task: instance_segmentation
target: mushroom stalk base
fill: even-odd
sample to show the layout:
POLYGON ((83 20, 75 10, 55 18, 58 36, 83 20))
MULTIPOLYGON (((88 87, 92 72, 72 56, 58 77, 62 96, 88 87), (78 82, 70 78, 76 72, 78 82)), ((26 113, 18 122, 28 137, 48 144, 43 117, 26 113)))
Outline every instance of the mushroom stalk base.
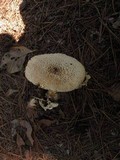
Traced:
POLYGON ((56 101, 58 100, 58 95, 56 91, 54 91, 48 90, 47 94, 46 95, 47 98, 51 100, 56 101))

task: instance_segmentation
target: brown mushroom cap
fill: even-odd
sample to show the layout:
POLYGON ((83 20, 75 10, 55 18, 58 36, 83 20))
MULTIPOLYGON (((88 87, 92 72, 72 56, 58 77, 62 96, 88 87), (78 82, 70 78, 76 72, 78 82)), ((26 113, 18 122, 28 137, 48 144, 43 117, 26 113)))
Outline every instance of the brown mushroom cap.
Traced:
POLYGON ((75 58, 68 56, 64 54, 59 53, 55 53, 53 54, 48 54, 38 55, 33 57, 29 60, 25 70, 25 75, 27 79, 35 85, 37 85, 41 88, 58 92, 67 92, 79 88, 80 84, 81 85, 85 78, 86 73, 85 70, 84 66, 77 60, 75 58))

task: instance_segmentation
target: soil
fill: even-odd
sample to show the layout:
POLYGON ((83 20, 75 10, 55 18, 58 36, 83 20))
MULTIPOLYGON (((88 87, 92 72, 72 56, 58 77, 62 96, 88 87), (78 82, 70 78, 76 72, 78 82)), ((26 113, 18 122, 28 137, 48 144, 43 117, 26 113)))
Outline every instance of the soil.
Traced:
MULTIPOLYGON (((10 74, 3 70, 0 71, 0 160, 77 160, 120 160, 120 74, 120 29, 119 12, 120 4, 119 0, 105 0, 107 1, 99 0, 47 0, 12 0, 2 0, 0 3, 0 58, 15 45, 22 45, 28 48, 36 51, 33 53, 28 55, 22 71, 14 74, 10 74), (80 61, 85 67, 91 78, 86 86, 71 92, 63 93, 59 93, 59 107, 44 112, 38 104, 32 119, 28 114, 27 105, 31 98, 36 97, 40 98, 44 96, 46 91, 35 86, 29 82, 25 77, 24 72, 27 62, 32 56, 46 53, 63 53, 73 57, 80 61), (30 123, 32 127, 32 135, 34 142, 33 146, 29 145, 23 137, 26 145, 18 146, 15 138, 13 138, 11 133, 12 127, 11 122, 16 119, 23 119, 30 123), (45 119, 56 122, 49 125, 40 125, 41 120, 45 119), (9 89, 14 89, 18 91, 10 96, 6 96, 9 89)), ((19 128, 20 132, 23 129, 19 128)))

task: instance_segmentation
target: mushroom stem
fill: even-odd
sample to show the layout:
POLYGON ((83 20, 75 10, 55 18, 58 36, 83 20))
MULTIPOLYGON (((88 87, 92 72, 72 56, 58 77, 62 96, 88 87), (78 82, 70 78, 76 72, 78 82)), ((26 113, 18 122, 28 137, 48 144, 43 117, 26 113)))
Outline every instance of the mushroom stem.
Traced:
POLYGON ((56 101, 58 100, 58 95, 56 91, 54 91, 48 90, 47 95, 46 93, 47 98, 51 100, 56 101))

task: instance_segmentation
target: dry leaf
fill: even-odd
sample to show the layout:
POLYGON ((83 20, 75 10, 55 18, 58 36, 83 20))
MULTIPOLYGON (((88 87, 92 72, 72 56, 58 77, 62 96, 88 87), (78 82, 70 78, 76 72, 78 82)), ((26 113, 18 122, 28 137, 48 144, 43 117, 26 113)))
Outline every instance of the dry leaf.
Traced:
POLYGON ((6 91, 6 96, 8 97, 17 92, 19 91, 15 89, 8 89, 7 93, 6 91))
POLYGON ((25 120, 20 120, 16 119, 11 122, 12 124, 12 136, 14 137, 17 133, 16 128, 20 126, 26 128, 26 133, 27 137, 29 140, 32 146, 34 141, 32 137, 32 128, 30 124, 30 123, 25 120))
POLYGON ((25 57, 26 59, 27 54, 33 52, 33 51, 23 46, 18 46, 16 47, 12 47, 9 52, 5 53, 2 59, 0 67, 1 69, 5 69, 3 68, 8 69, 6 70, 10 73, 15 73, 21 71, 24 63, 25 61, 25 57))
POLYGON ((18 133, 17 135, 17 139, 16 140, 18 147, 24 146, 25 144, 25 143, 22 138, 18 133))
POLYGON ((38 118, 38 115, 37 110, 36 110, 32 108, 27 108, 27 113, 26 113, 28 117, 30 120, 31 121, 32 121, 36 118, 38 118))
POLYGON ((39 121, 39 125, 41 126, 48 127, 57 122, 57 120, 51 120, 47 119, 43 119, 39 121))
POLYGON ((34 141, 33 139, 31 133, 32 135, 32 128, 29 122, 28 122, 24 120, 21 120, 19 121, 20 125, 21 126, 27 129, 26 134, 31 144, 32 146, 34 141))
POLYGON ((34 51, 33 49, 33 51, 23 46, 17 46, 10 48, 15 52, 20 52, 20 53, 25 55, 34 51))

